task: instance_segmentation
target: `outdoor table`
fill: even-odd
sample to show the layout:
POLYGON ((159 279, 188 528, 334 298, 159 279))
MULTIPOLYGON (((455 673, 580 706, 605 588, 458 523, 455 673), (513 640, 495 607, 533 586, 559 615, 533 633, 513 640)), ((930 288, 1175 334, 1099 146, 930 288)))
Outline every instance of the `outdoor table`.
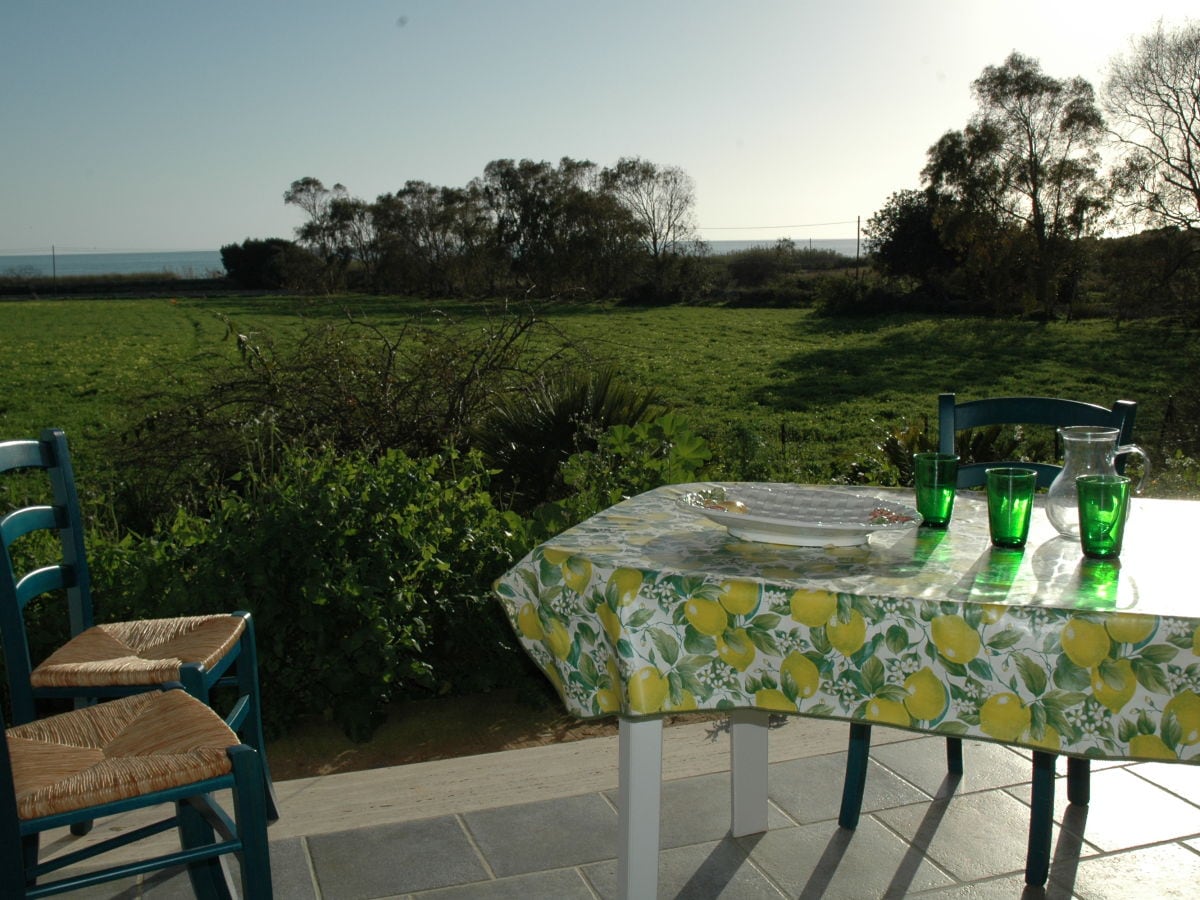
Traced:
MULTIPOLYGON (((1085 560, 1077 540, 1059 536, 1038 508, 1023 552, 991 547, 984 494, 960 490, 949 529, 909 528, 874 534, 860 546, 799 547, 744 541, 677 500, 688 492, 739 486, 707 483, 666 486, 623 501, 537 547, 496 583, 496 591, 526 651, 553 683, 569 712, 579 717, 620 716, 618 879, 624 897, 653 897, 657 883, 663 715, 695 710, 731 713, 732 835, 767 830, 767 719, 780 713, 885 725, 1092 759, 1200 761, 1200 600, 1195 582, 1200 501, 1134 499, 1119 561, 1085 560)), ((833 486, 833 490, 913 504, 911 490, 833 486)))

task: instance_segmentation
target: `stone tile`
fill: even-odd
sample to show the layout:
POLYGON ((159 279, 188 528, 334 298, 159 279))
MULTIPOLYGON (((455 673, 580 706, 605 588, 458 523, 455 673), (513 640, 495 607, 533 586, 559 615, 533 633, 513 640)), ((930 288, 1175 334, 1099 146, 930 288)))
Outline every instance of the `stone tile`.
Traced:
MULTIPOLYGON (((690 900, 715 900, 722 897, 731 900, 779 900, 784 896, 747 858, 738 841, 729 838, 725 840, 662 851, 659 861, 658 896, 690 900)), ((618 897, 616 878, 616 860, 583 867, 584 873, 602 899, 618 897)))
POLYGON ((917 852, 925 852, 930 861, 950 872, 957 880, 969 882, 997 876, 1024 872, 1028 835, 1029 807, 1005 792, 998 790, 950 797, 932 802, 879 812, 876 816, 914 846, 917 852))
POLYGON ((553 898, 557 900, 594 900, 594 895, 585 883, 580 872, 574 869, 560 869, 434 890, 413 895, 421 900, 528 900, 532 898, 553 898))
POLYGON ((877 762, 931 796, 938 797, 982 791, 1028 782, 1032 777, 1031 761, 1006 746, 979 741, 963 740, 963 775, 957 779, 947 772, 945 739, 932 737, 916 741, 871 747, 871 756, 877 762))
POLYGON ((272 879, 275 895, 290 900, 317 900, 317 895, 313 884, 307 849, 304 844, 304 839, 293 838, 272 842, 270 846, 272 879))
MULTIPOLYGON (((731 777, 728 772, 663 782, 660 823, 660 850, 704 842, 717 841, 729 836, 732 816, 731 777)), ((768 828, 785 827, 792 823, 775 808, 768 805, 768 828)), ((612 805, 617 806, 618 796, 616 791, 605 793, 612 805)), ((777 767, 771 766, 769 772, 770 784, 775 779, 777 767)))
POLYGON ((1159 786, 1194 804, 1200 804, 1200 766, 1184 764, 1162 763, 1138 763, 1126 767, 1126 770, 1159 786))
MULTIPOLYGON (((1080 826, 1085 828, 1083 835, 1088 843, 1108 852, 1200 835, 1200 808, 1146 781, 1125 768, 1112 768, 1091 773, 1091 801, 1085 809, 1086 817, 1081 817, 1080 826)), ((1069 806, 1066 795, 1065 783, 1059 780, 1055 793, 1055 818, 1061 822, 1069 806)), ((1030 787, 1026 784, 1009 792, 1025 803, 1030 802, 1030 787)))
POLYGON ((1070 890, 1052 883, 1043 888, 1030 887, 1025 884, 1023 876, 1010 876, 965 884, 950 888, 921 893, 919 897, 923 900, 1018 900, 1072 900, 1073 895, 1070 890))
POLYGON ((502 877, 616 858, 618 837, 617 814, 598 793, 580 796, 467 813, 463 817, 472 836, 497 877, 502 877))
MULTIPOLYGON (((794 820, 802 824, 836 819, 839 813, 845 773, 846 754, 833 754, 778 763, 770 767, 768 790, 770 799, 794 820)), ((929 796, 872 761, 868 767, 863 803, 863 813, 928 800, 929 796)))
POLYGON ((1096 857, 1082 861, 1074 878, 1072 889, 1081 900, 1190 900, 1197 896, 1197 886, 1200 882, 1200 856, 1177 844, 1165 844, 1112 855, 1096 857))
MULTIPOLYGON (((132 877, 77 890, 63 895, 69 897, 73 900, 137 900, 143 896, 137 878, 132 877)), ((188 898, 195 898, 189 889, 188 898)))
POLYGON ((952 884, 954 880, 926 861, 873 817, 863 817, 855 831, 839 828, 833 820, 771 831, 763 835, 738 839, 738 843, 749 851, 751 860, 790 897, 860 900, 864 898, 893 897, 952 884))
POLYGON ((457 819, 451 815, 432 819, 372 827, 308 837, 308 846, 321 895, 326 900, 363 900, 486 879, 490 877, 457 819))

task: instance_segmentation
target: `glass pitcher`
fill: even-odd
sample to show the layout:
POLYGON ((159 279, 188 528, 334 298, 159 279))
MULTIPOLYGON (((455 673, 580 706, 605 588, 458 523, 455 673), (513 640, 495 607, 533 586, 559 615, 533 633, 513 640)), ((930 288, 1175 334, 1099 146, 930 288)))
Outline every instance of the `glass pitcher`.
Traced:
POLYGON ((1046 500, 1047 516, 1060 534, 1070 537, 1079 537, 1078 503, 1075 479, 1084 474, 1116 474, 1115 460, 1118 455, 1133 454, 1142 458, 1142 475, 1135 489, 1139 494, 1150 470, 1149 459, 1140 447, 1134 444, 1118 445, 1119 429, 1085 426, 1071 426, 1057 429, 1064 445, 1064 466, 1051 485, 1046 500))

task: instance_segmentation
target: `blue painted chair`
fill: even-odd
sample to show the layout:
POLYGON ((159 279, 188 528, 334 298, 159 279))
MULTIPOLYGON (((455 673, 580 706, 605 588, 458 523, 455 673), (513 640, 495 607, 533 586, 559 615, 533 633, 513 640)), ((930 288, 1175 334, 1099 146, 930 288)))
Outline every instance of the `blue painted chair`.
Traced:
MULTIPOLYGON (((265 783, 268 818, 273 821, 279 817, 265 755, 254 629, 249 612, 95 624, 81 513, 65 436, 59 429, 45 429, 38 440, 0 442, 0 473, 19 472, 44 473, 49 504, 28 506, 8 512, 0 522, 3 550, 0 554, 0 630, 9 674, 25 675, 11 695, 13 722, 19 725, 34 720, 36 698, 71 698, 81 703, 127 696, 179 683, 187 693, 208 704, 215 688, 231 686, 238 695, 225 722, 256 752, 265 783), (35 666, 31 661, 24 610, 32 599, 51 592, 65 593, 71 638, 35 666), (51 547, 38 567, 18 574, 10 550, 14 541, 37 533, 51 537, 42 543, 51 547)), ((76 825, 76 834, 87 830, 85 825, 76 825)))
MULTIPOLYGON (((181 689, 166 689, 127 696, 5 729, 0 745, 0 894, 5 898, 38 898, 185 864, 197 898, 224 900, 232 895, 219 857, 235 853, 240 860, 242 897, 270 900, 272 893, 266 814, 266 784, 258 753, 243 743, 213 710, 181 689), (168 817, 73 851, 39 860, 40 835, 48 830, 72 826, 106 816, 160 805, 173 806, 168 817), (90 861, 174 827, 179 834, 181 850, 94 869, 90 861), (232 818, 213 799, 214 792, 232 790, 232 818)), ((8 667, 9 685, 18 694, 29 687, 20 667, 8 667)))
MULTIPOLYGON (((1067 399, 1036 397, 1006 397, 957 402, 954 393, 939 394, 939 452, 956 453, 959 432, 998 425, 1040 425, 1058 428, 1076 425, 1118 428, 1120 444, 1131 443, 1137 403, 1119 400, 1111 408, 1067 399)), ((1033 764, 1032 803, 1025 880, 1032 885, 1043 885, 1048 875, 1054 790, 1055 754, 1035 750, 1033 764)), ((871 725, 851 723, 847 767, 838 824, 851 830, 856 827, 860 815, 869 756, 871 725)), ((957 479, 958 489, 976 488, 986 484, 986 469, 999 465, 1018 465, 1038 471, 1037 486, 1048 489, 1062 467, 1054 464, 1019 461, 996 461, 959 464, 957 479)), ((1090 797, 1089 760, 1068 756, 1068 796, 1071 803, 1088 804, 1090 797)), ((947 769, 953 776, 963 772, 961 739, 947 738, 947 769)))

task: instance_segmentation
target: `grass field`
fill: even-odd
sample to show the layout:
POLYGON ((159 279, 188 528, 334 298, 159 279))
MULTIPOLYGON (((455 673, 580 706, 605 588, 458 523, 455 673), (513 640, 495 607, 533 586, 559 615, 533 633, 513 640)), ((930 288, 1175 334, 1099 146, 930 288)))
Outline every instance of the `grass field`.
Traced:
MULTIPOLYGON (((855 319, 823 319, 809 310, 672 307, 645 309, 558 305, 540 310, 546 319, 596 360, 616 363, 632 380, 655 387, 725 457, 724 470, 740 477, 781 477, 817 481, 840 477, 854 464, 874 456, 890 429, 935 419, 937 393, 951 389, 965 398, 1014 393, 1068 396, 1105 404, 1122 397, 1139 401, 1137 439, 1156 454, 1170 397, 1194 382, 1200 355, 1200 336, 1156 322, 1116 324, 1102 319, 1068 324, 904 316, 855 319)), ((201 357, 237 353, 226 320, 238 330, 285 340, 306 319, 344 319, 348 312, 391 330, 431 306, 421 301, 358 297, 338 299, 247 298, 25 301, 0 303, 0 436, 29 436, 48 423, 65 427, 83 458, 96 435, 121 427, 140 411, 138 398, 157 386, 197 371, 201 357)), ((467 327, 478 326, 483 307, 454 303, 438 305, 467 327)))

